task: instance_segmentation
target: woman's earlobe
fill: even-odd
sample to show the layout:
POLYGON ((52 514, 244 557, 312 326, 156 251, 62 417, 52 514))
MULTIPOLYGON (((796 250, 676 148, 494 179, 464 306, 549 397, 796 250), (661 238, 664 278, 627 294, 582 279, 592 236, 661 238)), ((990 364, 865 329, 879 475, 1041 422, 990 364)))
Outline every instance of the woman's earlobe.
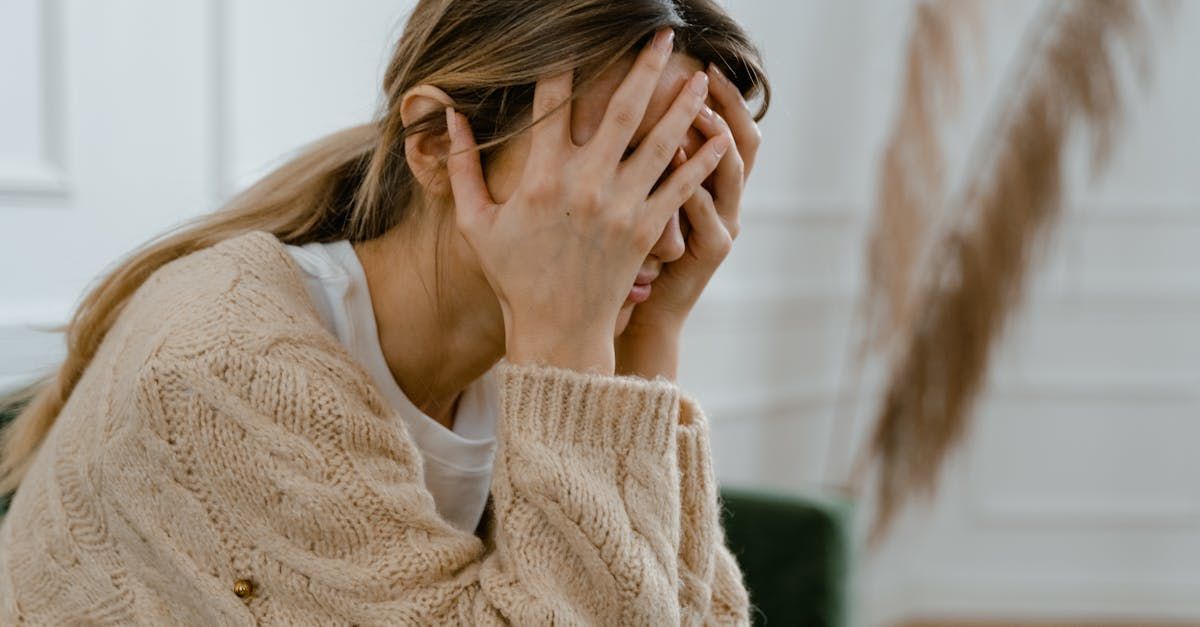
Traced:
MULTIPOLYGON (((429 131, 407 134, 404 144, 405 158, 417 181, 426 193, 436 196, 449 195, 450 190, 446 167, 446 160, 450 147, 450 141, 444 125, 438 124, 429 131)), ((444 111, 455 103, 442 89, 429 85, 419 85, 407 91, 402 97, 400 111, 402 124, 407 128, 421 120, 435 116, 440 120, 445 118, 444 111)))

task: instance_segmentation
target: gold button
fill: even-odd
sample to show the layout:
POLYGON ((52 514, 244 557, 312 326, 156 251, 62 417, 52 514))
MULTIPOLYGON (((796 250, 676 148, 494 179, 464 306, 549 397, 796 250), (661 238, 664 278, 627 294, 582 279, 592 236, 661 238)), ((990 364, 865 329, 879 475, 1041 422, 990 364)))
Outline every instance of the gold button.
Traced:
POLYGON ((250 580, 244 579, 239 579, 234 583, 233 588, 234 594, 240 598, 246 598, 251 596, 254 591, 254 585, 250 580))

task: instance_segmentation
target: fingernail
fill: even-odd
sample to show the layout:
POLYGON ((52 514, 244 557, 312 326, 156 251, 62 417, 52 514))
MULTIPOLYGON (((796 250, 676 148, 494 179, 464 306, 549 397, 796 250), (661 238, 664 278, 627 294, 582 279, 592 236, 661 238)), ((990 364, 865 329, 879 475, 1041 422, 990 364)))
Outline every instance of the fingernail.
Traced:
POLYGON ((653 43, 653 47, 658 51, 664 53, 670 53, 673 49, 673 45, 674 33, 672 29, 664 29, 656 33, 653 43))
POLYGON ((702 72, 696 72, 690 80, 689 82, 689 86, 694 93, 702 96, 707 93, 708 79, 707 75, 702 72))
POLYGON ((718 67, 715 63, 710 63, 709 67, 714 76, 719 80, 728 84, 730 82, 728 78, 718 67))
POLYGON ((714 150, 717 156, 722 156, 727 150, 729 146, 729 135, 722 135, 714 140, 714 150))
POLYGON ((446 122, 448 131, 452 136, 455 134, 457 121, 456 119, 454 107, 447 107, 445 111, 446 113, 446 122))
POLYGON ((685 152, 681 146, 679 149, 678 147, 673 160, 675 167, 677 167, 687 162, 687 157, 685 152))
POLYGON ((701 107, 700 113, 701 117, 709 121, 713 120, 714 112, 709 106, 705 105, 701 107))

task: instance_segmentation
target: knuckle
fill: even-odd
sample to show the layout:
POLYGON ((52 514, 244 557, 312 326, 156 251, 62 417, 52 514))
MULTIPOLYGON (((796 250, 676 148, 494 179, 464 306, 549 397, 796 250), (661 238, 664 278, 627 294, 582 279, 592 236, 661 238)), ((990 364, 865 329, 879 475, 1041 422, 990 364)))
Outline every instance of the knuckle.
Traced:
POLYGON ((659 235, 649 228, 645 226, 639 226, 633 230, 632 237, 634 246, 641 250, 647 250, 653 247, 658 239, 659 235))
POLYGON ((732 251, 733 244, 733 240, 732 236, 721 236, 715 243, 713 247, 714 254, 723 259, 732 251))
POLYGON ((733 144, 731 142, 725 152, 721 153, 716 150, 711 148, 707 150, 706 160, 710 167, 716 167, 729 153, 733 151, 733 144))
POLYGON ((697 191, 698 183, 690 178, 680 181, 675 184, 675 194, 678 202, 682 203, 692 196, 697 191))
POLYGON ((639 123, 637 116, 631 107, 622 103, 617 103, 613 115, 613 120, 616 125, 623 129, 634 129, 639 123))
POLYGON ((528 194, 531 199, 545 201, 556 199, 559 195, 559 182, 555 177, 549 176, 537 176, 530 184, 528 194))
POLYGON ((607 239, 618 242, 627 241, 634 237, 635 240, 636 225, 629 219, 625 216, 608 216, 601 221, 603 225, 603 231, 607 239))
POLYGON ((539 115, 545 115, 551 113, 560 107, 567 99, 566 95, 559 91, 556 90, 543 94, 539 100, 539 115))
POLYGON ((722 115, 718 113, 714 112, 714 118, 717 120, 717 124, 722 132, 732 132, 732 128, 728 120, 722 115))
POLYGON ((571 195, 571 205, 578 210, 586 212, 596 212, 602 207, 603 201, 601 190, 597 186, 591 185, 581 185, 574 188, 571 195))
POLYGON ((670 161, 674 156, 677 149, 678 148, 659 138, 655 138, 650 143, 650 147, 653 155, 657 161, 666 162, 670 161))
POLYGON ((737 175, 737 179, 736 183, 739 189, 741 188, 741 181, 745 173, 745 161, 741 156, 735 153, 732 157, 733 166, 737 175))
POLYGON ((749 134, 748 141, 753 149, 761 145, 762 139, 763 137, 761 129, 757 124, 751 124, 751 129, 749 134))

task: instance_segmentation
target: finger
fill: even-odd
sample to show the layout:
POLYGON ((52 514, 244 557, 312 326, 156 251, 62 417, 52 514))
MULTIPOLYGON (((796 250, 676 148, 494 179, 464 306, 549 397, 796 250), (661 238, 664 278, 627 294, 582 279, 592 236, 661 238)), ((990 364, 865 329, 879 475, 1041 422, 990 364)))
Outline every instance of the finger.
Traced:
POLYGON ((610 100, 599 128, 590 142, 600 160, 615 162, 619 160, 640 125, 653 92, 672 52, 674 33, 668 28, 659 31, 651 41, 639 54, 632 68, 610 100))
POLYGON ((687 244, 695 256, 705 259, 717 258, 722 259, 728 254, 736 234, 730 231, 718 215, 713 198, 705 189, 701 188, 683 204, 684 212, 692 228, 687 244))
POLYGON ((447 108, 447 126, 450 139, 450 152, 447 159, 447 169, 457 214, 470 219, 493 202, 485 182, 476 143, 465 116, 456 112, 453 108, 447 108))
POLYGON ((710 90, 730 128, 744 164, 744 176, 748 177, 755 162, 762 137, 761 132, 745 100, 736 86, 715 64, 710 64, 708 71, 710 78, 710 90))
POLYGON ((537 82, 534 93, 532 140, 530 158, 541 163, 547 163, 559 157, 563 148, 570 143, 571 104, 573 71, 566 71, 554 76, 541 79, 537 82))
POLYGON ((730 145, 729 134, 723 134, 708 140, 699 151, 673 172, 670 177, 648 198, 649 218, 660 228, 665 225, 671 214, 681 206, 700 188, 702 183, 713 171, 730 145))
POLYGON ((682 147, 676 148, 676 150, 671 162, 673 169, 677 169, 681 167, 686 163, 687 159, 686 153, 682 147))
POLYGON ((632 186, 636 189, 648 189, 668 164, 691 126, 704 105, 704 100, 707 95, 708 76, 702 72, 696 72, 688 81, 667 112, 644 139, 640 143, 636 151, 622 166, 623 171, 627 172, 632 186))
MULTIPOLYGON (((740 151, 740 146, 734 143, 733 147, 728 150, 717 166, 713 176, 712 191, 715 196, 716 208, 722 219, 733 229, 738 222, 741 196, 744 188, 744 164, 740 151)), ((732 140, 731 130, 724 118, 706 107, 707 113, 703 111, 696 119, 695 127, 708 138, 726 134, 732 140)))
POLYGON ((670 171, 664 171, 656 183, 660 185, 666 180, 671 173, 686 164, 688 158, 687 154, 683 148, 679 147, 672 158, 670 171))

